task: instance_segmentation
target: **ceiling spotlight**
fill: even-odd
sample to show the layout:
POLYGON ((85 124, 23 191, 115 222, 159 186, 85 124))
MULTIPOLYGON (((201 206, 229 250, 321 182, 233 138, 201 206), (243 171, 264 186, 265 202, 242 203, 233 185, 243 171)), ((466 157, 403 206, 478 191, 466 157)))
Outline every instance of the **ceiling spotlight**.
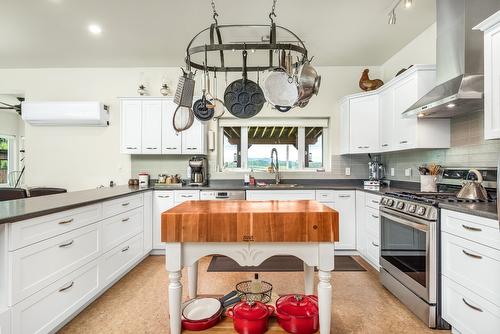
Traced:
POLYGON ((413 3, 413 0, 404 0, 404 4, 405 8, 409 8, 412 7, 413 3))
POLYGON ((450 103, 446 105, 448 106, 446 107, 450 108, 454 108, 456 105, 454 103, 450 103))
POLYGON ((99 25, 95 24, 92 24, 88 26, 88 28, 89 32, 95 35, 98 35, 102 33, 102 29, 99 25))
POLYGON ((396 14, 394 8, 391 13, 389 15, 389 19, 388 24, 393 25, 397 24, 396 23, 396 14))

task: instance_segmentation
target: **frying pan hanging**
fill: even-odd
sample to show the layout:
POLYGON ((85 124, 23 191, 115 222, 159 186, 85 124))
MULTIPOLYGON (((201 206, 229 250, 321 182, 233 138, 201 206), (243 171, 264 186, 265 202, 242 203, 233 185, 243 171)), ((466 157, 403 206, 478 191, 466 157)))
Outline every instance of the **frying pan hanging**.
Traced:
POLYGON ((226 107, 231 114, 239 118, 250 118, 258 114, 266 101, 262 90, 259 85, 247 78, 247 51, 243 50, 243 78, 232 82, 226 89, 224 95, 224 102, 226 107))

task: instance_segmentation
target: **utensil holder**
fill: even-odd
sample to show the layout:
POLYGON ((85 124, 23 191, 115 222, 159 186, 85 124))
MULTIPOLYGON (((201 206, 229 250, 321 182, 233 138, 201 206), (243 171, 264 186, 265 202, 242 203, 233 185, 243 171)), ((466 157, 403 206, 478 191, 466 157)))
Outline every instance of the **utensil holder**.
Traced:
POLYGON ((437 192, 437 185, 436 180, 437 182, 437 176, 435 175, 420 175, 420 180, 421 192, 437 192))

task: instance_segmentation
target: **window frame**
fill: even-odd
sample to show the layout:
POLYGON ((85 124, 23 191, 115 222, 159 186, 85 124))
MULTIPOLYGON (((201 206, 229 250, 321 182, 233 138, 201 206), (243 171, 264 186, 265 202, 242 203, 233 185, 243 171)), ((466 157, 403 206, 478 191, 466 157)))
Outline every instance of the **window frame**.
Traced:
POLYGON ((0 183, 0 186, 5 187, 9 187, 9 174, 15 170, 16 168, 16 137, 11 135, 0 134, 0 138, 2 138, 7 139, 8 143, 7 165, 6 183, 0 183))
POLYGON ((250 120, 228 119, 222 119, 218 120, 218 153, 217 159, 220 172, 247 172, 251 170, 248 167, 248 128, 255 126, 269 126, 277 126, 298 127, 298 161, 299 169, 281 171, 282 173, 305 172, 329 172, 331 169, 329 155, 329 143, 328 139, 329 127, 329 118, 295 119, 270 119, 254 119, 250 120), (305 167, 305 129, 309 127, 321 127, 323 130, 322 136, 323 158, 323 165, 321 168, 313 167, 305 167), (222 129, 229 126, 241 128, 241 167, 229 168, 224 168, 224 133, 222 129))

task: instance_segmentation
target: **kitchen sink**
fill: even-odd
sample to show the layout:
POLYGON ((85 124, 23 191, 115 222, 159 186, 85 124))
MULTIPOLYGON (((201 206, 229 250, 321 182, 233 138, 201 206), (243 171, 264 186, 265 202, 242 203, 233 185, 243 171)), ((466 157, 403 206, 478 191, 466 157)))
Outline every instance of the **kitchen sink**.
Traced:
POLYGON ((264 188, 281 189, 296 188, 300 186, 297 184, 266 184, 268 185, 258 186, 260 188, 264 188))

